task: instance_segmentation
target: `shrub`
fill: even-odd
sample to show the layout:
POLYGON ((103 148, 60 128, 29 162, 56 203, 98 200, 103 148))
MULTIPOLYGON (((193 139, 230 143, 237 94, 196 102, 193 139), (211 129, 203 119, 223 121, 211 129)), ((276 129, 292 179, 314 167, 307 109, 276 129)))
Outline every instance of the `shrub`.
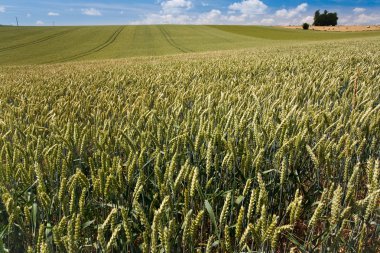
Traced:
POLYGON ((304 23, 302 26, 302 27, 304 30, 308 30, 310 25, 308 23, 304 23))

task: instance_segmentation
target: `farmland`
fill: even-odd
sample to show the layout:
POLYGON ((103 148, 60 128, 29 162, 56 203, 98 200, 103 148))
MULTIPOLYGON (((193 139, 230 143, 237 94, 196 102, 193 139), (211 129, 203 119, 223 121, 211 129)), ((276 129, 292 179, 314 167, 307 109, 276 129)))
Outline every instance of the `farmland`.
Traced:
POLYGON ((14 28, 0 28, 1 43, 0 56, 0 195, 0 252, 175 252, 379 252, 380 136, 380 39, 379 33, 330 33, 286 30, 278 28, 257 28, 226 26, 211 27, 201 26, 129 26, 123 27, 100 27, 23 28, 21 36, 14 28))
POLYGON ((313 41, 324 41, 340 39, 373 37, 380 36, 380 32, 336 33, 291 30, 271 27, 227 26, 182 26, 174 25, 158 26, 113 26, 91 27, 0 27, 0 64, 47 64, 83 60, 109 59, 144 56, 153 56, 234 49, 255 48, 287 44, 292 45, 313 41))

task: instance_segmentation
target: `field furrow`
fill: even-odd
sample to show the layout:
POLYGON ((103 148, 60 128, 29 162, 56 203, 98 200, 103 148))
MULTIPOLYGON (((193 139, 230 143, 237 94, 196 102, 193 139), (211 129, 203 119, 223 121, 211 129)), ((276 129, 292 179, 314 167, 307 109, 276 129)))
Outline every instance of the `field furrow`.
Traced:
POLYGON ((172 46, 180 51, 184 53, 188 53, 193 51, 182 46, 177 44, 170 35, 166 29, 162 26, 159 27, 159 28, 162 33, 162 34, 167 42, 172 46))
POLYGON ((53 39, 64 35, 77 29, 74 29, 76 28, 65 31, 62 31, 51 35, 40 38, 39 39, 23 43, 11 46, 0 48, 0 52, 9 51, 7 50, 12 50, 16 49, 33 45, 37 44, 53 39))
POLYGON ((95 53, 100 51, 104 49, 113 43, 114 43, 117 38, 124 28, 122 25, 121 27, 117 28, 113 34, 103 43, 96 47, 84 52, 78 53, 78 54, 54 61, 46 62, 47 63, 53 63, 71 61, 76 60, 81 58, 95 53))

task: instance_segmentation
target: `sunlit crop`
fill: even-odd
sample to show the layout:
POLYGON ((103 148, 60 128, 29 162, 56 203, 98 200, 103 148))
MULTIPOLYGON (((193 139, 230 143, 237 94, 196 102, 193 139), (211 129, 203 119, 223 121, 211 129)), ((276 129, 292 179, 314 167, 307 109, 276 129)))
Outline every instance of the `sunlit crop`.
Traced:
POLYGON ((380 39, 368 39, 363 41, 330 42, 247 50, 134 59, 20 67, 0 67, 0 252, 162 252, 324 252, 375 252, 379 250, 380 138, 380 39))

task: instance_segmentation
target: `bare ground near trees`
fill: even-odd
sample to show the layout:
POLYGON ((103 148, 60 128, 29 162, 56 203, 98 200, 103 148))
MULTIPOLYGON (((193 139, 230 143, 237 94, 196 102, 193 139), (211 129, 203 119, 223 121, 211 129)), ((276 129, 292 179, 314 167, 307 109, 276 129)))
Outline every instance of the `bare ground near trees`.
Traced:
MULTIPOLYGON (((380 29, 380 25, 367 25, 369 26, 363 25, 364 26, 356 25, 348 26, 344 25, 340 25, 338 26, 310 26, 310 30, 322 31, 326 31, 345 32, 366 31, 379 31, 380 29)), ((295 29, 303 29, 302 26, 280 26, 284 28, 295 29)))

